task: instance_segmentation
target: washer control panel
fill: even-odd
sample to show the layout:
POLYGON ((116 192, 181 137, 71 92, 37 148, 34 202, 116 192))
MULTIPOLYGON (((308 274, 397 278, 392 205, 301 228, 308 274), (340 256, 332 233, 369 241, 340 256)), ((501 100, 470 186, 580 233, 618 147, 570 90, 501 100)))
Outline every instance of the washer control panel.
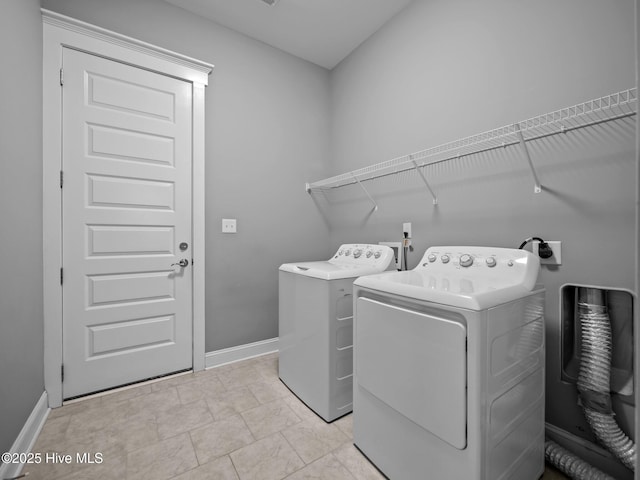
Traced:
POLYGON ((385 264, 393 258, 393 250, 388 246, 373 244, 343 244, 329 261, 334 264, 357 265, 372 265, 385 264))

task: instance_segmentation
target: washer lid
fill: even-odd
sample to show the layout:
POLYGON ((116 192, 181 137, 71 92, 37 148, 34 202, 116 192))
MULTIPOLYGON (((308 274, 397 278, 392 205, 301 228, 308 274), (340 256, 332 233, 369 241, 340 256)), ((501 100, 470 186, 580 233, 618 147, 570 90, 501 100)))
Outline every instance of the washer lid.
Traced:
POLYGON ((389 246, 360 244, 346 244, 341 246, 335 254, 328 261, 318 261, 282 264, 278 270, 326 280, 331 280, 347 278, 353 278, 382 272, 389 268, 394 257, 393 251, 389 246))
POLYGON ((361 276, 379 273, 385 269, 378 266, 370 265, 336 264, 329 261, 319 261, 315 262, 304 262, 285 264, 281 265, 279 269, 280 271, 293 273, 325 280, 331 280, 347 278, 356 278, 361 276))
POLYGON ((523 297, 534 289, 539 269, 539 259, 529 252, 522 250, 482 247, 431 247, 426 252, 420 263, 413 271, 391 272, 358 278, 353 284, 359 286, 420 300, 474 310, 482 310, 523 297))

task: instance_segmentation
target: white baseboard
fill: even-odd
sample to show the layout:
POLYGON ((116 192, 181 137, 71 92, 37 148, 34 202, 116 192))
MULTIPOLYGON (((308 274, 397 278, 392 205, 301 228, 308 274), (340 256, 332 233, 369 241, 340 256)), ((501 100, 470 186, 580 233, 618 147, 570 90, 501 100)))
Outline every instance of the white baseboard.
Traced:
POLYGON ((274 338, 252 343, 205 353, 205 368, 208 369, 260 356, 278 351, 278 344, 279 338, 274 338))
MULTIPOLYGON (((8 453, 14 454, 27 453, 31 452, 34 444, 48 416, 49 412, 47 392, 45 391, 39 399, 15 441, 8 453)), ((0 466, 0 479, 7 478, 17 477, 25 464, 20 463, 2 463, 0 466)))

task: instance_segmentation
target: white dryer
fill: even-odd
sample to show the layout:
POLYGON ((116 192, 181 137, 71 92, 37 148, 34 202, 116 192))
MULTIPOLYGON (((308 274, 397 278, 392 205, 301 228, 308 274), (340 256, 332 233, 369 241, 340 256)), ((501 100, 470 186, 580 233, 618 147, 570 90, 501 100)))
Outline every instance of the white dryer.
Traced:
POLYGON ((394 256, 391 247, 378 245, 347 244, 341 246, 333 257, 327 261, 305 262, 283 264, 279 270, 279 376, 292 392, 327 422, 331 421, 352 411, 353 373, 353 342, 352 291, 354 279, 363 275, 383 272, 392 265, 394 256))
POLYGON ((395 480, 435 479, 496 480, 503 479, 526 480, 538 479, 544 471, 544 290, 535 286, 539 268, 539 258, 523 250, 482 247, 430 247, 415 270, 372 275, 354 281, 354 443, 388 478, 395 480))

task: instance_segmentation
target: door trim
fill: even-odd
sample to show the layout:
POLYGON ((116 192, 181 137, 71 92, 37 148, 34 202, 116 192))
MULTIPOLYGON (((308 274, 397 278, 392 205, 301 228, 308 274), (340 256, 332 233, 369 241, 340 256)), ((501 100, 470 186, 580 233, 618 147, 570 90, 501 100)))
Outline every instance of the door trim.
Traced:
POLYGON ((205 368, 205 218, 204 206, 205 130, 205 90, 213 65, 58 14, 42 8, 43 24, 43 295, 44 319, 44 380, 50 408, 61 406, 63 399, 61 369, 63 354, 62 329, 62 288, 60 282, 60 270, 62 263, 62 211, 60 186, 62 118, 60 75, 63 48, 71 48, 190 82, 193 88, 192 173, 192 248, 194 262, 191 269, 193 277, 193 369, 197 371, 205 368))

